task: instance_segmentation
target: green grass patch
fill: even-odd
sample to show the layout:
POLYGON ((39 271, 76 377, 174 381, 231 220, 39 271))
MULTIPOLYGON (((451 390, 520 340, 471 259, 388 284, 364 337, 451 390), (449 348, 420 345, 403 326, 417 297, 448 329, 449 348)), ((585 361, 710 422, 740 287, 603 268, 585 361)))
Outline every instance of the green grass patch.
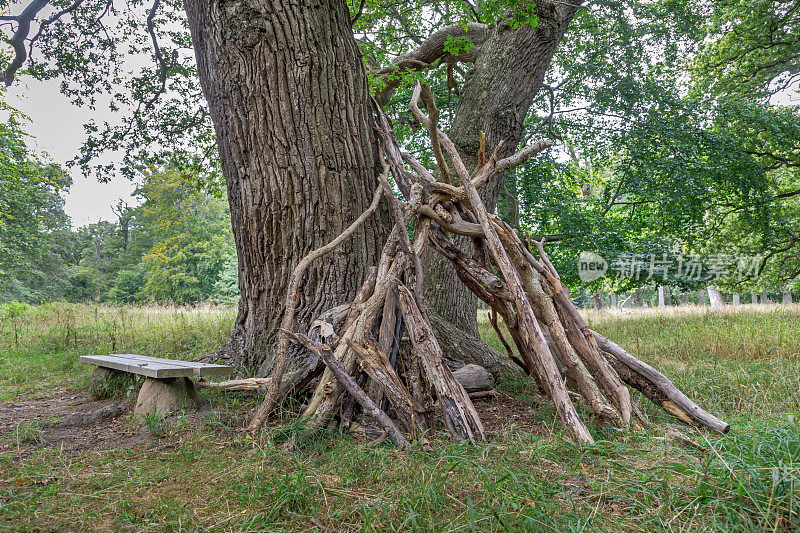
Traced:
MULTIPOLYGON (((92 366, 79 362, 79 356, 90 354, 132 353, 177 359, 192 359, 211 352, 228 339, 235 316, 235 310, 224 308, 201 309, 113 307, 58 302, 37 307, 28 307, 22 315, 0 321, 0 402, 51 395, 54 390, 88 387, 92 366)), ((0 311, 0 317, 7 316, 0 311)))
MULTIPOLYGON (((579 448, 567 440, 546 407, 536 415, 542 430, 535 433, 508 429, 482 447, 453 443, 439 434, 429 445, 402 452, 385 443, 374 448, 334 432, 307 443, 295 453, 282 450, 283 441, 295 428, 291 425, 255 440, 235 432, 229 423, 212 417, 201 424, 175 423, 158 428, 157 435, 128 448, 76 453, 48 441, 47 430, 25 422, 0 439, 0 529, 179 531, 183 530, 314 531, 321 527, 349 531, 794 531, 800 529, 800 454, 798 358, 800 343, 800 308, 758 310, 747 307, 715 315, 696 310, 671 313, 589 314, 592 325, 646 361, 659 367, 702 405, 732 422, 731 434, 722 436, 701 432, 690 436, 702 449, 690 448, 664 438, 672 419, 648 406, 656 425, 645 432, 622 433, 608 428, 591 427, 597 444, 579 448)), ((83 353, 133 352, 188 359, 206 353, 225 340, 233 321, 233 310, 188 311, 156 309, 121 309, 60 304, 30 309, 18 323, 19 347, 9 322, 0 331, 0 399, 18 401, 64 389, 85 388, 91 367, 76 360, 83 353)), ((254 401, 246 396, 217 394, 211 399, 223 408, 247 413, 254 401)), ((507 387, 523 402, 530 391, 524 382, 510 382, 507 387)))

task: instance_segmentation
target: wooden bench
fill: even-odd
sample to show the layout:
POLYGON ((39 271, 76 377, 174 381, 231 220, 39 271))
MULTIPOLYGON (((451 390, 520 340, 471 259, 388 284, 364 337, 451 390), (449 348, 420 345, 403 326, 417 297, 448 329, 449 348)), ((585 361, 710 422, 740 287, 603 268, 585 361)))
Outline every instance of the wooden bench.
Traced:
POLYGON ((198 393, 190 377, 209 376, 226 376, 232 374, 234 370, 232 366, 184 361, 130 354, 112 354, 110 355, 91 355, 81 356, 80 360, 98 367, 92 377, 93 381, 107 379, 115 372, 125 372, 145 376, 145 381, 140 390, 134 411, 134 417, 140 419, 155 415, 161 417, 178 410, 194 408, 200 410, 205 404, 198 393))

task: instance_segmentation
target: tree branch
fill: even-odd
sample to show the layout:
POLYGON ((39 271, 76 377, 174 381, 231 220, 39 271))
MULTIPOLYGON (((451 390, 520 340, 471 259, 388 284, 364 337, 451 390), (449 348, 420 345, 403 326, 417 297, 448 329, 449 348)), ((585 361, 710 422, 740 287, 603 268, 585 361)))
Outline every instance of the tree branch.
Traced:
POLYGON ((45 28, 59 19, 64 15, 73 11, 79 7, 85 0, 76 0, 71 5, 63 9, 40 23, 38 31, 30 40, 28 50, 28 56, 31 57, 34 44, 42 34, 45 28))
POLYGON ((31 23, 39 12, 49 3, 49 0, 33 0, 15 19, 18 23, 18 28, 8 43, 13 47, 15 55, 13 59, 4 73, 4 82, 7 87, 12 85, 17 71, 24 63, 28 55, 25 44, 25 40, 29 35, 31 23))
POLYGON ((159 65, 159 77, 160 87, 145 105, 146 109, 151 108, 157 99, 166 91, 167 67, 156 36, 154 19, 160 4, 160 0, 155 0, 148 14, 147 21, 147 28, 152 41, 157 61, 159 65))
MULTIPOLYGON (((433 33, 415 49, 394 59, 391 65, 372 74, 388 75, 402 69, 417 70, 432 68, 432 64, 439 60, 447 63, 466 62, 474 62, 481 47, 488 37, 490 27, 484 24, 476 23, 468 23, 466 28, 459 24, 449 25, 433 33), (445 50, 445 45, 451 38, 468 38, 474 45, 468 50, 462 52, 455 56, 445 50)), ((386 86, 374 97, 382 105, 386 104, 394 91, 400 83, 400 79, 396 75, 387 79, 386 86)))
POLYGON ((353 18, 351 20, 351 25, 355 25, 355 24, 360 17, 362 15, 365 4, 365 0, 361 0, 360 3, 359 8, 357 12, 353 18))

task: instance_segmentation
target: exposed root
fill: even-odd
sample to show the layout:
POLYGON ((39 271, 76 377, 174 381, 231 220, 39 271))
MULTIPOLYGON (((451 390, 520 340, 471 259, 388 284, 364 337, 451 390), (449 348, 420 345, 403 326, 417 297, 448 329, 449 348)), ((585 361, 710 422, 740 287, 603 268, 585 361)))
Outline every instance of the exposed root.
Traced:
POLYGON ((110 404, 90 412, 72 414, 59 421, 53 422, 46 422, 42 426, 53 428, 59 428, 80 427, 92 425, 122 415, 132 407, 133 403, 130 398, 122 403, 110 404))

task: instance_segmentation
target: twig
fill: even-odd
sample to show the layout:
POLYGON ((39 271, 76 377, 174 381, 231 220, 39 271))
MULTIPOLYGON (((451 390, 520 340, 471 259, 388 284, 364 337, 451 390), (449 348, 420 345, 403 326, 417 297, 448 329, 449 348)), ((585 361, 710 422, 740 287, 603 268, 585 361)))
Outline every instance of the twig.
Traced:
POLYGON ((383 188, 386 197, 391 207, 392 213, 401 235, 401 241, 414 266, 416 275, 415 290, 415 295, 418 305, 422 306, 424 301, 423 283, 424 281, 424 272, 420 258, 412 246, 406 230, 407 224, 400 201, 395 197, 387 180, 389 168, 385 161, 382 161, 384 165, 384 172, 378 177, 383 188))

